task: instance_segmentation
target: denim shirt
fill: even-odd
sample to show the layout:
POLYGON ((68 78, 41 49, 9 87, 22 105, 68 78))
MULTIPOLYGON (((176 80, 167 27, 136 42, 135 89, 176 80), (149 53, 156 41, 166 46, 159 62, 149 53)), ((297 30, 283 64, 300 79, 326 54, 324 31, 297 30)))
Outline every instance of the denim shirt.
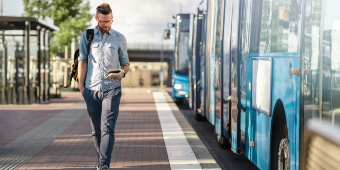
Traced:
POLYGON ((121 82, 109 78, 105 78, 107 73, 110 68, 119 68, 125 64, 129 64, 129 60, 127 52, 127 45, 126 40, 124 35, 112 29, 108 32, 104 34, 102 39, 100 31, 95 26, 94 31, 94 36, 89 51, 90 55, 88 58, 87 52, 87 48, 88 42, 86 36, 86 30, 82 34, 80 40, 78 61, 88 62, 87 69, 87 73, 85 81, 85 87, 88 89, 98 91, 105 91, 113 89, 121 86, 121 82))

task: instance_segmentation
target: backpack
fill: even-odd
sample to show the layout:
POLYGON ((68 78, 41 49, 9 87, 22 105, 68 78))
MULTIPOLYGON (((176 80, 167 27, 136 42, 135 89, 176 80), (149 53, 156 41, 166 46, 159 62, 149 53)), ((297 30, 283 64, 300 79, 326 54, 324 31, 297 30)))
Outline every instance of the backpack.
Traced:
MULTIPOLYGON (((72 78, 77 82, 79 82, 78 77, 78 63, 79 49, 77 49, 74 54, 73 58, 74 60, 74 64, 73 62, 71 71, 70 75, 69 82, 66 86, 63 87, 65 88, 69 87, 71 84, 72 78)), ((94 29, 87 29, 86 32, 86 37, 88 41, 87 49, 88 57, 90 56, 89 53, 90 46, 93 39, 94 33, 94 29)))

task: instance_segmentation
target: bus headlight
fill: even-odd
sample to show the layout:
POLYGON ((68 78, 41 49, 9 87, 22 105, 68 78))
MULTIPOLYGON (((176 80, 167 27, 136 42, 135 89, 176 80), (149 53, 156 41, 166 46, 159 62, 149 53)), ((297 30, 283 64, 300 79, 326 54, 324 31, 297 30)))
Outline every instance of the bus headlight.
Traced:
POLYGON ((181 84, 174 84, 174 88, 177 89, 181 89, 185 87, 181 84))

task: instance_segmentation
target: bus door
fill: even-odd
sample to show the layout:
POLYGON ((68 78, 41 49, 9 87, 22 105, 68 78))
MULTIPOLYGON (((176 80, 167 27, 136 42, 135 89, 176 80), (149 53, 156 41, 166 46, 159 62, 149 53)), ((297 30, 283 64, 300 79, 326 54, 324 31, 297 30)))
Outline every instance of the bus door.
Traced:
POLYGON ((200 101, 200 95, 201 87, 200 89, 201 74, 200 69, 201 65, 200 64, 201 62, 200 51, 202 43, 202 38, 201 34, 203 22, 203 11, 199 9, 198 10, 194 23, 193 40, 193 68, 193 73, 195 77, 194 86, 193 96, 194 98, 193 105, 193 109, 197 115, 198 110, 200 107, 201 102, 200 101))
POLYGON ((199 101, 198 112, 200 113, 202 117, 206 117, 206 111, 205 100, 206 102, 205 93, 206 89, 205 84, 206 78, 205 69, 206 59, 205 61, 206 47, 206 36, 207 20, 206 7, 206 3, 207 2, 203 3, 202 15, 202 19, 201 36, 200 48, 199 52, 200 56, 200 61, 199 68, 200 80, 198 80, 197 85, 199 88, 199 101))
POLYGON ((230 90, 230 71, 231 65, 230 61, 231 51, 231 30, 232 10, 233 8, 232 3, 233 5, 232 0, 225 0, 224 11, 223 16, 224 14, 223 20, 224 18, 223 29, 223 36, 222 43, 223 47, 221 60, 222 64, 221 70, 222 84, 222 97, 221 95, 222 101, 222 111, 220 111, 224 114, 221 116, 221 124, 220 130, 216 129, 217 134, 223 136, 221 137, 226 137, 227 140, 231 139, 230 118, 230 95, 231 97, 230 90), (217 132, 221 131, 221 133, 217 132))
POLYGON ((221 82, 222 78, 222 57, 222 46, 223 26, 223 10, 224 4, 222 0, 218 0, 216 6, 217 6, 216 17, 216 32, 215 37, 216 35, 215 42, 215 55, 216 59, 214 65, 215 63, 214 69, 215 67, 214 76, 215 76, 214 87, 215 99, 211 100, 215 102, 215 118, 216 116, 215 125, 215 131, 219 136, 221 133, 221 123, 222 117, 221 119, 222 113, 221 107, 222 105, 222 86, 221 82))
MULTIPOLYGON (((249 148, 246 144, 246 135, 249 139, 250 134, 246 134, 246 130, 249 126, 249 118, 250 116, 246 114, 249 113, 249 109, 247 112, 247 90, 250 90, 250 85, 247 83, 249 76, 248 68, 251 68, 250 62, 248 62, 249 59, 247 55, 251 51, 250 46, 252 38, 250 37, 251 35, 252 19, 255 15, 252 10, 254 10, 252 0, 243 0, 240 9, 240 28, 240 41, 239 43, 240 45, 239 49, 240 53, 239 62, 240 60, 239 67, 239 94, 240 94, 239 98, 240 104, 239 102, 240 110, 239 122, 240 132, 240 148, 243 152, 247 152, 246 149, 249 148)), ((249 91, 248 94, 249 96, 249 91)))
POLYGON ((230 90, 231 97, 230 104, 230 120, 231 126, 230 124, 231 130, 231 148, 234 152, 238 153, 239 151, 240 136, 239 113, 239 63, 240 57, 238 47, 239 22, 240 2, 238 1, 233 1, 233 8, 231 38, 231 65, 230 90))
POLYGON ((207 31, 206 39, 205 66, 205 91, 205 107, 206 119, 213 125, 215 125, 215 113, 214 100, 215 96, 214 87, 213 81, 214 83, 214 79, 215 53, 215 45, 214 47, 215 42, 214 41, 215 37, 214 32, 215 34, 215 27, 216 5, 215 7, 216 3, 215 1, 208 1, 207 22, 207 26, 206 33, 207 31))

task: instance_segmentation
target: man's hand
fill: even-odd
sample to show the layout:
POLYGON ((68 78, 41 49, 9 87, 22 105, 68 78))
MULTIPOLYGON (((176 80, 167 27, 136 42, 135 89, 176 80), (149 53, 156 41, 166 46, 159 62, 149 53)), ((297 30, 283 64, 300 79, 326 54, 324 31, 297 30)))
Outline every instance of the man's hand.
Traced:
POLYGON ((78 85, 80 92, 83 93, 84 89, 84 84, 87 71, 87 62, 79 61, 78 64, 78 79, 79 77, 78 85))
POLYGON ((113 77, 110 79, 117 81, 121 81, 123 77, 124 76, 119 76, 121 77, 113 77))
POLYGON ((85 88, 83 86, 79 86, 79 89, 81 93, 82 94, 85 88))
POLYGON ((109 78, 116 81, 121 81, 124 77, 126 73, 126 72, 123 68, 122 71, 118 74, 115 76, 109 77, 111 76, 106 76, 109 78))

